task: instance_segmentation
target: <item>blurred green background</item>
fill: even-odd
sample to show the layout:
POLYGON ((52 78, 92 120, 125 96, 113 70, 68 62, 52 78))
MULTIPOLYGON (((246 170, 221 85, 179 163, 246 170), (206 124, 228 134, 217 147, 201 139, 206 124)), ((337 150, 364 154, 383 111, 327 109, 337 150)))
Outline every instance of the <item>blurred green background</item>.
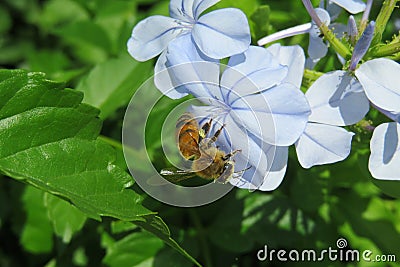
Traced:
MULTIPOLYGON (((351 128, 356 132, 352 153, 345 162, 303 170, 298 163, 295 153, 291 151, 286 176, 281 186, 273 192, 252 192, 236 189, 214 203, 199 208, 179 208, 165 205, 145 195, 137 185, 133 188, 145 197, 144 206, 159 213, 170 229, 172 237, 191 255, 205 266, 400 266, 394 263, 326 261, 322 262, 260 262, 256 253, 266 245, 271 249, 317 249, 336 248, 337 238, 347 239, 349 249, 371 250, 374 254, 395 254, 400 263, 400 201, 396 199, 392 184, 384 185, 388 190, 377 187, 367 168, 370 134, 351 128)), ((119 165, 125 167, 120 144, 122 122, 126 106, 136 89, 153 74, 154 60, 140 63, 131 58, 126 51, 126 43, 135 24, 146 17, 156 14, 168 15, 168 1, 142 0, 2 0, 0 4, 0 67, 10 69, 21 68, 45 73, 48 79, 65 82, 67 86, 84 92, 84 102, 99 108, 103 119, 102 138, 117 148, 119 165)), ((192 266, 191 262, 157 238, 131 225, 105 218, 102 222, 88 219, 77 209, 58 198, 4 176, 0 180, 0 266, 192 266)), ((212 8, 238 7, 246 13, 251 25, 253 41, 270 33, 310 21, 301 1, 255 0, 223 0, 212 8)), ((148 148, 155 166, 161 168, 168 165, 161 151, 157 133, 161 130, 158 121, 180 102, 166 99, 150 118, 149 125, 154 125, 148 148)), ((326 71, 342 68, 332 52, 317 65, 317 70, 326 71)), ((281 41, 286 45, 299 44, 306 50, 309 36, 303 35, 281 41)), ((383 38, 389 41, 396 30, 393 22, 400 12, 396 9, 383 38)), ((375 18, 383 1, 375 1, 370 18, 375 18)), ((378 123, 382 118, 372 111, 368 117, 378 123)), ((345 22, 347 18, 344 12, 339 19, 345 22)))

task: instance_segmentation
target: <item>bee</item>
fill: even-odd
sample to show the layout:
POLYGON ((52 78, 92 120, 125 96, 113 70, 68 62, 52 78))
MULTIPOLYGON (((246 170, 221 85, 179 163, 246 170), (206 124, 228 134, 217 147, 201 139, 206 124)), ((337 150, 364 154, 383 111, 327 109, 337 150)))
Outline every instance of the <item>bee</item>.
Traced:
POLYGON ((214 145, 222 131, 224 127, 224 125, 217 130, 211 138, 207 138, 212 124, 212 118, 201 127, 191 113, 185 112, 178 120, 176 126, 176 137, 179 150, 181 155, 186 159, 192 161, 191 168, 190 170, 175 170, 165 169, 161 170, 160 174, 169 181, 178 182, 197 175, 201 178, 209 180, 213 180, 220 183, 227 183, 234 174, 234 161, 230 159, 241 150, 235 150, 227 154, 214 145))

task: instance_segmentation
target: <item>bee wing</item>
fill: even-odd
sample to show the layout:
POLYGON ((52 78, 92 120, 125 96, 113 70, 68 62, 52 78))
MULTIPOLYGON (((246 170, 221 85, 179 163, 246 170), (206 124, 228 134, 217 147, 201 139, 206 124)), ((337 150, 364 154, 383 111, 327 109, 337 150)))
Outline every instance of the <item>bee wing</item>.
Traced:
POLYGON ((168 184, 168 182, 174 183, 178 183, 182 181, 193 177, 196 176, 196 173, 192 171, 181 170, 177 169, 163 169, 160 171, 160 175, 166 179, 162 179, 158 176, 159 175, 150 177, 147 181, 148 184, 154 186, 158 186, 168 184))

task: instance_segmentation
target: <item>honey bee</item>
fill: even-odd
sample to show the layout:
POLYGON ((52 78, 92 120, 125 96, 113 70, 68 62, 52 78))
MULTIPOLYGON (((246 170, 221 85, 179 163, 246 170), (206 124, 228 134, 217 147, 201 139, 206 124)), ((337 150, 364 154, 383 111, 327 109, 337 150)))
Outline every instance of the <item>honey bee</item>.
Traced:
POLYGON ((191 170, 173 170, 165 169, 161 170, 160 174, 169 181, 179 182, 186 179, 197 175, 201 178, 209 180, 213 180, 220 183, 227 183, 234 174, 234 161, 230 159, 241 150, 235 150, 227 154, 214 145, 222 131, 224 127, 224 125, 217 130, 211 138, 206 138, 209 132, 212 124, 212 118, 200 128, 198 123, 191 113, 185 112, 178 120, 176 126, 176 134, 177 142, 181 155, 186 159, 192 161, 191 170))

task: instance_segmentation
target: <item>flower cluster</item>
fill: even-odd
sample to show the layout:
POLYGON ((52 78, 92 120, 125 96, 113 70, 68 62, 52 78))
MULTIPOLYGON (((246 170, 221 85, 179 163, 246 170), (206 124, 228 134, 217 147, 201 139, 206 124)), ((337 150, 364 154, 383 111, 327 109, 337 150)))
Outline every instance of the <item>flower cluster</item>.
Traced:
POLYGON ((234 8, 221 9, 201 14, 220 0, 170 0, 170 17, 152 16, 136 24, 128 43, 128 51, 136 60, 145 61, 160 54, 155 67, 155 84, 162 93, 171 98, 176 99, 191 94, 203 104, 189 108, 200 123, 213 119, 213 132, 224 124, 224 129, 215 144, 228 152, 238 150, 234 159, 237 172, 230 181, 236 187, 272 191, 280 184, 285 174, 288 157, 288 147, 294 144, 300 164, 305 168, 341 161, 349 155, 354 134, 343 127, 355 124, 364 118, 370 109, 370 104, 393 121, 382 124, 375 129, 371 141, 370 173, 377 179, 400 179, 398 168, 400 161, 400 88, 397 80, 400 73, 400 65, 393 60, 382 58, 371 58, 359 64, 368 52, 374 37, 375 22, 367 23, 372 1, 365 3, 360 0, 322 2, 319 8, 313 9, 309 0, 302 0, 312 19, 311 23, 297 26, 261 39, 258 44, 263 45, 281 38, 301 33, 309 33, 310 38, 307 63, 301 46, 283 46, 275 44, 265 48, 250 45, 249 25, 243 12, 234 8), (327 42, 332 43, 343 63, 344 69, 323 74, 308 88, 305 94, 300 90, 305 66, 312 67, 327 54, 327 43, 321 37, 328 30, 327 42), (342 8, 352 14, 365 11, 359 27, 356 23, 354 17, 350 16, 348 26, 331 23, 338 15, 342 8), (222 66, 219 60, 229 57, 227 66, 222 66), (336 37, 347 38, 345 46, 341 44, 336 37), (347 45, 355 46, 351 52, 347 45))

